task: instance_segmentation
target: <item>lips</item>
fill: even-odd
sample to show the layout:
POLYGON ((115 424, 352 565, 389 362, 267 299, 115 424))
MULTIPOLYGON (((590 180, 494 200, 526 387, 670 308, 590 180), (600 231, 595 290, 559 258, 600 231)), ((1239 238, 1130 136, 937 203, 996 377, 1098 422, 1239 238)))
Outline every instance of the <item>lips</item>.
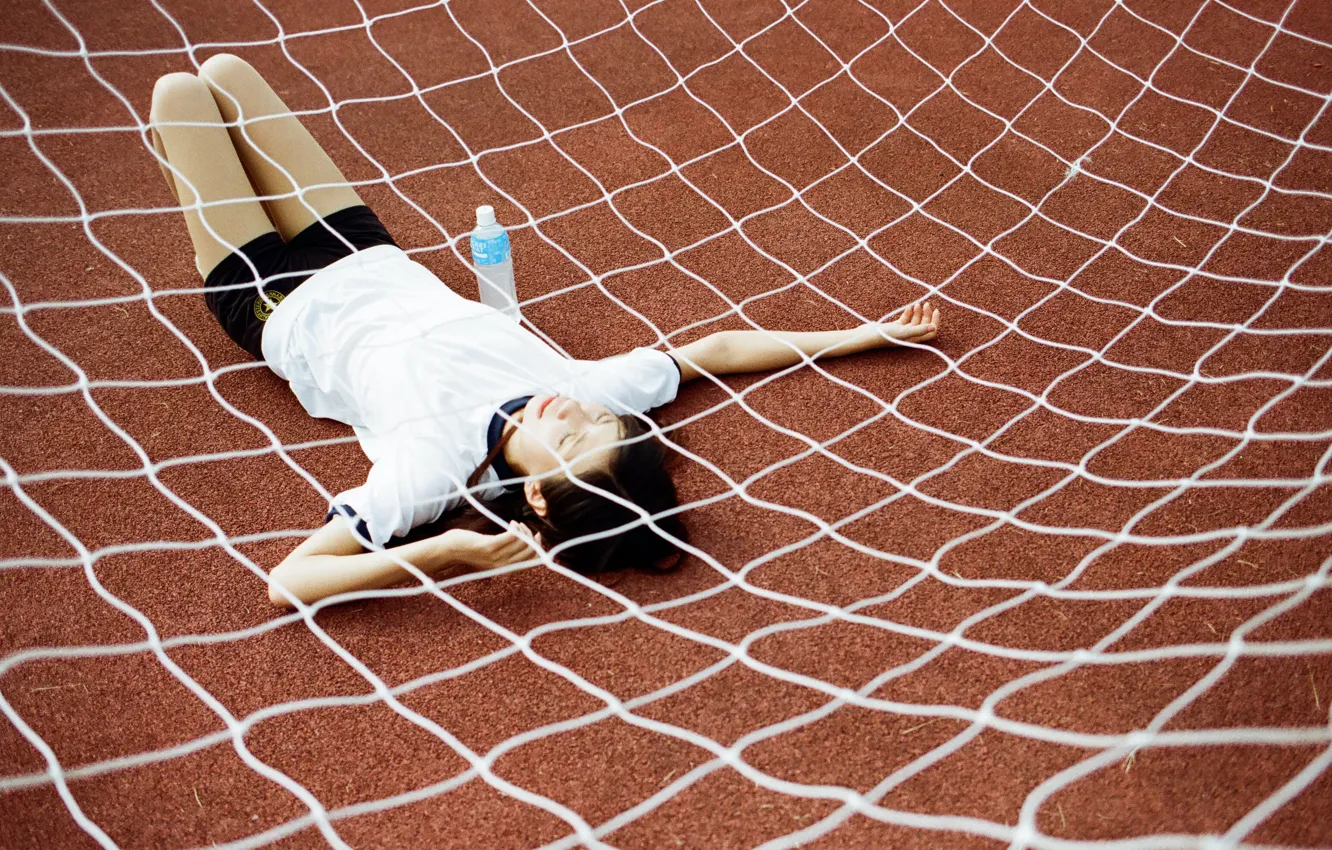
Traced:
POLYGON ((545 410, 557 399, 557 396, 550 396, 540 404, 537 410, 537 417, 540 418, 544 415, 545 410))

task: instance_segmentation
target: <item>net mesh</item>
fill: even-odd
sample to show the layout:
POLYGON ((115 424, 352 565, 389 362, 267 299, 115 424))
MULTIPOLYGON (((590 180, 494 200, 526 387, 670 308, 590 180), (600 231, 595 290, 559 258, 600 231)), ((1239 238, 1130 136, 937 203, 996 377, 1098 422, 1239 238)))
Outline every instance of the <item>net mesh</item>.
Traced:
POLYGON ((150 843, 140 776, 180 794, 198 830, 163 834, 179 845, 263 846, 302 832, 341 848, 439 814, 446 801, 515 817, 519 835, 477 821, 467 841, 562 847, 708 844, 721 828, 743 846, 792 847, 827 839, 876 843, 973 838, 1048 848, 1112 839, 1147 847, 1318 842, 1332 748, 1329 611, 1328 228, 1332 34, 1317 3, 834 2, 738 7, 710 2, 441 4, 320 8, 259 0, 225 21, 182 3, 154 0, 123 13, 51 0, 19 7, 0 54, 10 186, 4 191, 6 360, 3 382, 8 545, 0 569, 15 622, 0 665, 0 706, 12 727, 0 794, 36 835, 66 817, 104 847, 150 843), (719 328, 798 330, 882 320, 924 298, 945 312, 938 346, 800 365, 750 379, 706 379, 664 415, 661 435, 687 459, 679 487, 696 542, 679 576, 604 582, 526 567, 359 595, 353 604, 234 619, 296 536, 291 504, 320 503, 356 477, 345 432, 299 421, 265 375, 227 349, 180 266, 159 265, 180 213, 115 171, 116 156, 153 168, 145 96, 155 75, 244 49, 266 50, 281 94, 318 93, 297 109, 413 256, 465 288, 469 208, 493 198, 511 232, 524 312, 533 331, 572 356, 608 355, 631 339, 672 348, 719 328), (284 795, 227 822, 189 778, 225 750, 284 795), (527 688, 560 711, 496 717, 484 708, 527 688), (283 676, 296 657, 328 670, 280 692, 248 679, 283 676), (319 729, 360 730, 375 741, 329 748, 319 729), (142 344, 115 334, 119 319, 160 332, 142 344), (100 274, 125 285, 83 293, 69 279, 100 274), (163 453, 159 433, 174 430, 194 449, 163 453), (268 494, 249 461, 281 467, 268 494), (185 591, 145 590, 147 578, 185 582, 185 591), (149 344, 174 341, 165 372, 149 344), (75 445, 53 462, 31 446, 75 445), (94 721, 70 719, 78 705, 102 709, 94 721))

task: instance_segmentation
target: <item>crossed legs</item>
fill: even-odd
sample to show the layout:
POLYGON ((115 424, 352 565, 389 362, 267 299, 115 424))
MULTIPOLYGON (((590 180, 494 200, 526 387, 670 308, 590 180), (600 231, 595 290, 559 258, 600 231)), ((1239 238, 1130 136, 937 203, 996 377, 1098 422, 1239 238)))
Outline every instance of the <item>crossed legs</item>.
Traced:
POLYGON ((287 241, 318 220, 344 208, 361 204, 362 200, 314 138, 252 66, 232 54, 219 54, 205 61, 198 76, 182 72, 168 74, 156 81, 150 117, 154 147, 163 160, 162 173, 183 209, 201 274, 205 276, 235 249, 274 229, 287 241), (196 200, 204 205, 193 209, 196 200))

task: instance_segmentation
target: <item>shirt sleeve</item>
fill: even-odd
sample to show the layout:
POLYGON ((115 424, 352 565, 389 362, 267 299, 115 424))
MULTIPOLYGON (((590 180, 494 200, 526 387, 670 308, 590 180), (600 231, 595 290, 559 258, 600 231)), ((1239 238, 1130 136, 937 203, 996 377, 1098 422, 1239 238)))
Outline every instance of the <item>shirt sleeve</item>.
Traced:
POLYGON ((374 463, 364 484, 338 494, 333 501, 325 521, 336 515, 344 516, 364 544, 386 545, 391 538, 404 536, 417 526, 432 522, 461 501, 460 493, 471 470, 463 470, 461 460, 427 443, 413 440, 389 443, 374 463))
POLYGON ((629 411, 644 412, 671 402, 676 398, 681 381, 682 373, 677 361, 665 351, 641 347, 624 354, 596 361, 579 361, 580 371, 575 382, 575 397, 582 401, 602 404, 618 414, 629 411))

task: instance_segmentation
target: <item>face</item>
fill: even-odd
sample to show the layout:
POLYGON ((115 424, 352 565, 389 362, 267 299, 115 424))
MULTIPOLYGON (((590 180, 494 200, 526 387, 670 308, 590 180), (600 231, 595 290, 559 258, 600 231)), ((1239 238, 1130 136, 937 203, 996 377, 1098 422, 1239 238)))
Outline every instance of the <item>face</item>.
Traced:
POLYGON ((595 468, 605 468, 608 461, 608 448, 621 437, 621 422, 607 407, 581 402, 562 396, 540 395, 534 397, 523 410, 522 422, 505 447, 505 457, 514 469, 528 475, 539 475, 561 469, 561 458, 577 472, 595 468))

